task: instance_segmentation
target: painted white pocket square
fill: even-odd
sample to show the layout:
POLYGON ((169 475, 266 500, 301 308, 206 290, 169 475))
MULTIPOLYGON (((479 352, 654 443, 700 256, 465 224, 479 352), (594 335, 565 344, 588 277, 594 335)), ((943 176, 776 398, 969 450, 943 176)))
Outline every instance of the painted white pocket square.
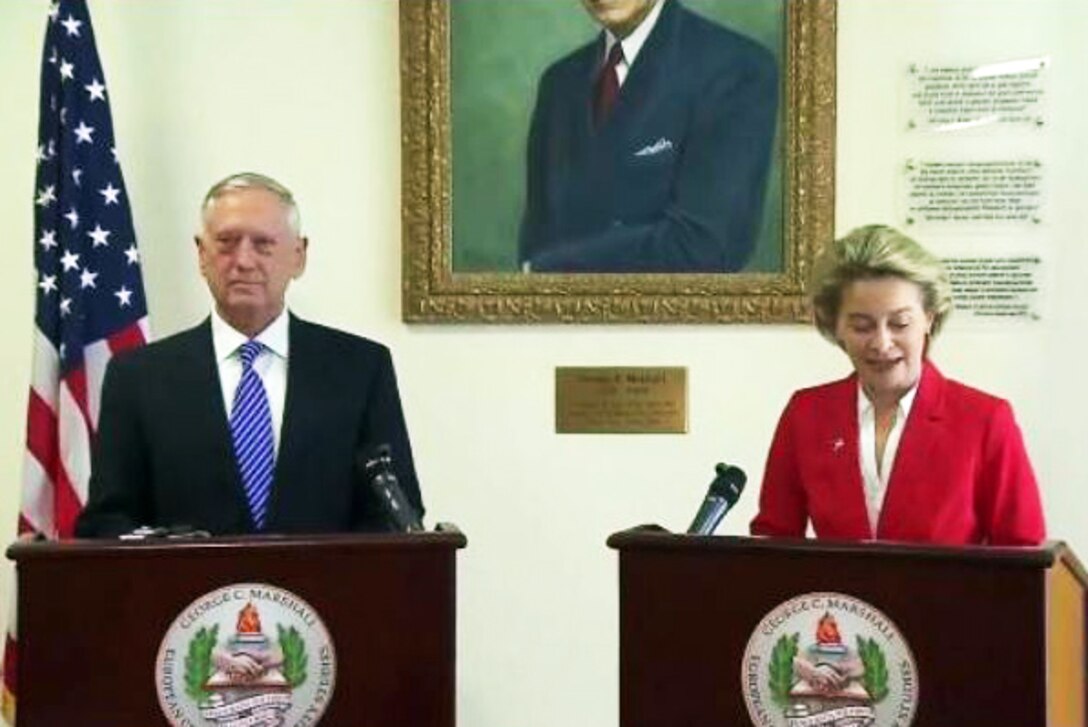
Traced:
POLYGON ((650 145, 644 147, 636 152, 633 156, 640 157, 645 157, 657 155, 673 149, 673 144, 671 140, 662 137, 650 145))

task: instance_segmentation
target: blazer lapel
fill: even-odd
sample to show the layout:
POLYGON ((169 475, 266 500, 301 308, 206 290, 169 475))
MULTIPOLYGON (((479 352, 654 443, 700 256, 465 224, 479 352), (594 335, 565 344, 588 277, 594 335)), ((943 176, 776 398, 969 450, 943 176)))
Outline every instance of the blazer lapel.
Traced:
POLYGON ((933 467, 932 454, 942 435, 940 423, 944 416, 944 378, 927 359, 923 365, 923 370, 917 393, 901 437, 879 520, 877 536, 882 538, 894 536, 899 523, 912 521, 918 508, 917 499, 925 497, 925 487, 931 485, 933 467))
POLYGON ((830 482, 843 483, 844 491, 830 494, 835 507, 842 509, 835 521, 842 522, 850 536, 864 539, 872 537, 860 465, 859 436, 857 411, 859 390, 857 378, 855 373, 842 381, 829 392, 834 400, 829 402, 826 435, 819 445, 830 453, 831 471, 830 482))

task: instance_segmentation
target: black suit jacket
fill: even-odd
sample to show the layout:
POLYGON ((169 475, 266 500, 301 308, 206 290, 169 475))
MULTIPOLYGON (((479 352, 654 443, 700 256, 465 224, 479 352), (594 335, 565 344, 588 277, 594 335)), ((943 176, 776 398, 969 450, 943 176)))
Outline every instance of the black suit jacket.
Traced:
POLYGON ((533 271, 588 272, 718 272, 739 270, 747 260, 758 237, 777 114, 778 73, 774 56, 759 44, 687 10, 678 0, 666 0, 661 14, 631 68, 606 123, 595 129, 591 111, 595 84, 604 54, 604 35, 549 67, 540 81, 527 149, 527 197, 520 238, 520 262, 530 262, 533 271))
MULTIPOLYGON (((188 526, 222 535, 255 532, 235 461, 208 319, 194 328, 114 358, 108 366, 103 385, 98 434, 93 449, 88 503, 77 523, 77 537, 118 535, 141 525, 188 526)), ((389 350, 379 343, 290 317, 286 396, 272 492, 265 532, 306 533, 386 528, 379 503, 359 481, 353 468, 357 451, 369 444, 390 443, 400 485, 422 515, 422 503, 389 350)))

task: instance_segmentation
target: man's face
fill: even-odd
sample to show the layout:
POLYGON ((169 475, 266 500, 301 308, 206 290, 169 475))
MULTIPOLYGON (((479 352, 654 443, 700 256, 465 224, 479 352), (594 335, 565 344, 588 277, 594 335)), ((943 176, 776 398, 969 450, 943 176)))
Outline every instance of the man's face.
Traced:
POLYGON ((598 23, 609 30, 617 37, 622 39, 637 27, 647 15, 653 6, 655 0, 582 0, 585 7, 598 23))
POLYGON ((274 193, 258 188, 228 191, 218 198, 205 216, 202 232, 197 238, 200 271, 206 280, 220 315, 237 330, 251 337, 263 330, 283 309, 285 292, 291 280, 303 272, 306 260, 306 240, 295 234, 288 221, 288 208, 274 193))

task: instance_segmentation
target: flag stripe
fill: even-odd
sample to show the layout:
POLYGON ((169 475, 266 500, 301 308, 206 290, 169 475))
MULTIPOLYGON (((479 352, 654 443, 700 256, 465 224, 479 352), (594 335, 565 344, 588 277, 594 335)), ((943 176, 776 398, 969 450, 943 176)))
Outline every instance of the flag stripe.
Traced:
POLYGON ((149 335, 146 316, 135 324, 127 327, 103 341, 96 341, 85 347, 84 352, 85 369, 87 380, 87 408, 92 428, 96 432, 100 405, 100 393, 107 365, 114 354, 143 345, 148 339, 149 335))
POLYGON ((17 533, 21 535, 35 532, 35 529, 22 513, 20 513, 18 519, 18 524, 17 533))
POLYGON ((0 714, 11 725, 15 724, 16 663, 17 655, 16 643, 13 635, 7 634, 5 638, 5 644, 3 660, 3 680, 0 689, 0 714))
POLYGON ((50 473, 55 471, 59 457, 59 444, 57 440, 57 419, 53 409, 48 403, 39 396, 37 390, 32 390, 28 407, 27 448, 29 452, 39 464, 48 480, 50 473))
POLYGON ((110 335, 107 340, 111 351, 115 354, 129 349, 141 346, 149 339, 146 330, 146 316, 138 320, 132 325, 126 327, 110 335))
POLYGON ((49 408, 55 410, 56 404, 57 391, 59 384, 59 358, 56 350, 50 342, 39 329, 35 328, 33 346, 33 358, 31 374, 31 386, 34 392, 47 403, 49 408))
POLYGON ((96 431, 100 408, 100 391, 104 378, 107 365, 112 356, 111 349, 108 342, 98 341, 85 347, 84 354, 85 369, 87 384, 87 408, 92 428, 96 431))
MULTIPOLYGON (((83 375, 69 375, 62 384, 58 422, 59 441, 62 465, 54 474, 56 491, 55 504, 55 524, 58 537, 73 537, 75 520, 86 499, 90 470, 90 432, 84 412, 69 386, 70 381, 83 382, 83 375)), ((78 371, 71 374, 82 374, 78 371)))
MULTIPOLYGON (((90 418, 87 408, 87 385, 85 371, 82 366, 71 370, 64 376, 61 386, 61 395, 59 401, 62 414, 73 406, 77 409, 82 419, 80 427, 87 431, 92 431, 96 429, 95 425, 90 418)), ((73 421, 72 426, 76 426, 73 421)))
POLYGON ((18 530, 20 534, 30 532, 49 533, 53 531, 54 492, 51 480, 37 457, 28 451, 24 454, 22 504, 18 530))

